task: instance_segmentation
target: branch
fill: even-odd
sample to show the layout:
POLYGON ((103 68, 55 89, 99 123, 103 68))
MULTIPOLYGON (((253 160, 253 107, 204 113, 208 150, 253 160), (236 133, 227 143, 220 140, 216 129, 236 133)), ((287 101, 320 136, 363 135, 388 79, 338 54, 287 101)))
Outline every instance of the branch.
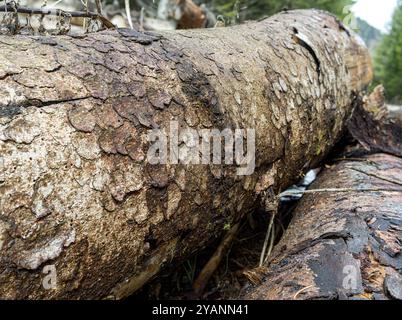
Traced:
POLYGON ((304 194, 319 193, 339 193, 360 192, 387 192, 402 193, 402 189, 398 189, 376 188, 330 188, 328 189, 315 189, 302 191, 294 190, 296 191, 291 190, 283 192, 278 196, 282 197, 296 195, 304 194))
POLYGON ((131 13, 129 0, 125 0, 125 8, 128 22, 131 29, 134 29, 131 16, 131 13))
POLYGON ((193 288, 195 296, 198 297, 202 294, 209 280, 218 267, 223 257, 230 247, 238 232, 240 227, 240 223, 237 223, 229 230, 225 236, 212 256, 202 270, 193 284, 193 288))
POLYGON ((81 17, 86 18, 99 19, 103 24, 107 28, 115 28, 115 25, 105 17, 99 14, 91 12, 73 11, 66 11, 59 9, 34 8, 16 6, 13 2, 8 4, 0 6, 0 12, 15 12, 23 14, 34 15, 34 14, 41 15, 49 15, 69 17, 77 17, 77 18, 81 17))

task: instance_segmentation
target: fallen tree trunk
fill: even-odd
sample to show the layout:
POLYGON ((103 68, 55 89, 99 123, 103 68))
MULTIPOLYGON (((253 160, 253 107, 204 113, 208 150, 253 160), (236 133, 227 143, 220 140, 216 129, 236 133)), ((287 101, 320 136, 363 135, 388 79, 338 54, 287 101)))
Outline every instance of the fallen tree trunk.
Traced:
MULTIPOLYGON (((324 157, 342 134, 356 97, 370 82, 372 74, 368 52, 360 40, 333 17, 321 11, 295 11, 280 14, 260 22, 235 27, 150 34, 125 29, 111 30, 79 37, 32 37, 26 36, 0 37, 0 164, 3 168, 0 183, 0 298, 121 298, 138 289, 174 258, 183 259, 221 235, 225 225, 236 222, 256 205, 256 200, 265 189, 283 190, 324 157), (235 165, 186 165, 184 161, 153 165, 146 156, 153 144, 148 141, 149 130, 159 128, 168 132, 173 120, 180 129, 255 129, 255 171, 252 157, 248 163, 250 172, 237 172, 245 163, 235 165)), ((192 147, 181 144, 180 157, 192 147)), ((173 159, 179 149, 173 149, 173 159)))
POLYGON ((294 217, 282 240, 278 243, 271 256, 263 283, 247 293, 246 299, 288 300, 301 299, 402 299, 402 179, 402 159, 389 155, 378 154, 364 157, 359 161, 346 160, 322 173, 309 189, 323 191, 304 195, 294 212, 294 217), (351 189, 336 192, 332 189, 351 189))

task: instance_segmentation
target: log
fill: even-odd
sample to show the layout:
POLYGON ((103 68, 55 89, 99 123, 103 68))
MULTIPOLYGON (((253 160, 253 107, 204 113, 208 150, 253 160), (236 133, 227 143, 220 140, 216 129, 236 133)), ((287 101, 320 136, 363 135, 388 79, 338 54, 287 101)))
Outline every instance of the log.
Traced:
POLYGON ((275 248, 264 272, 265 276, 263 283, 249 290, 245 295, 246 299, 280 300, 307 299, 368 299, 373 300, 402 299, 402 183, 402 159, 391 155, 375 154, 361 158, 361 161, 347 159, 334 167, 325 170, 311 186, 309 190, 336 189, 351 189, 352 191, 338 192, 332 191, 311 193, 304 196, 294 211, 294 216, 284 236, 275 248), (379 191, 362 191, 370 189, 379 191))
POLYGON ((158 19, 165 21, 169 21, 173 23, 177 29, 186 29, 201 28, 212 27, 216 24, 216 19, 212 12, 211 12, 204 6, 199 6, 195 4, 192 0, 163 0, 159 2, 158 9, 158 19))
POLYGON ((206 28, 207 22, 207 16, 205 11, 200 7, 190 0, 178 0, 177 2, 180 7, 182 11, 182 15, 177 25, 178 29, 206 28))
POLYGON ((358 37, 344 28, 336 18, 322 11, 309 10, 282 13, 262 21, 233 27, 156 33, 142 33, 129 29, 108 30, 83 36, 32 37, 19 35, 0 37, 0 233, 0 297, 10 299, 75 299, 122 298, 134 292, 173 260, 183 260, 221 235, 225 225, 237 223, 242 216, 256 207, 261 193, 270 188, 276 192, 285 189, 324 157, 342 135, 356 97, 371 83, 372 71, 368 51, 358 37), (213 164, 209 149, 204 164, 186 164, 186 155, 195 146, 187 140, 176 149, 175 124, 184 133, 190 129, 207 130, 244 129, 249 158, 213 164), (153 164, 156 157, 147 157, 157 142, 149 139, 157 129, 166 130, 171 150, 168 164, 153 164), (175 157, 180 150, 180 163, 175 157))

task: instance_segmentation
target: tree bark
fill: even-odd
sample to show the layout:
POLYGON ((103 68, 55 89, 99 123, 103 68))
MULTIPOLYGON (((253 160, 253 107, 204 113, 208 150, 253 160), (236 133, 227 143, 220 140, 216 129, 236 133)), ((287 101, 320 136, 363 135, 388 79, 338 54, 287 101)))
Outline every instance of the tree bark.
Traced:
POLYGON ((3 168, 0 181, 0 298, 121 298, 134 292, 173 259, 184 259, 222 234, 225 225, 236 222, 256 205, 261 192, 270 188, 277 192, 297 181, 303 173, 323 158, 342 134, 356 97, 370 82, 372 73, 369 55, 361 41, 332 16, 320 11, 283 12, 269 19, 236 27, 157 33, 141 33, 128 29, 110 30, 78 37, 32 37, 26 36, 0 37, 0 164, 3 168), (248 176, 238 176, 239 165, 151 165, 146 156, 151 144, 147 139, 150 128, 162 128, 168 133, 171 120, 177 121, 181 129, 234 128, 255 129, 256 141, 255 172, 248 176), (57 284, 51 291, 44 288, 44 280, 54 284, 44 272, 53 268, 57 271, 57 284))
POLYGON ((376 154, 364 157, 359 161, 346 160, 322 173, 310 188, 310 190, 339 188, 348 189, 398 190, 398 192, 387 191, 343 192, 330 191, 305 195, 295 209, 293 219, 284 236, 275 248, 265 271, 266 277, 262 284, 252 289, 245 295, 246 299, 286 300, 305 299, 402 299, 402 209, 401 205, 402 193, 402 160, 394 155, 376 154))

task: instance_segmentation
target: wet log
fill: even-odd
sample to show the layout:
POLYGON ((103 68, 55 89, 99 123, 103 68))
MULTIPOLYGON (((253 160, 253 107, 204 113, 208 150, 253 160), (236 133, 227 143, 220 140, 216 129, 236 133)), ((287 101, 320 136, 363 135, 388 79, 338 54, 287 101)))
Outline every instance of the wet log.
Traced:
POLYGON ((372 72, 368 51, 359 39, 330 14, 315 10, 286 12, 262 21, 233 27, 157 33, 142 33, 129 29, 109 30, 82 36, 37 37, 23 36, 0 36, 0 297, 21 299, 82 298, 121 298, 134 292, 174 259, 184 259, 222 234, 225 225, 237 223, 242 216, 254 208, 261 193, 270 188, 276 193, 298 180, 303 173, 322 159, 341 136, 357 96, 370 83, 372 72), (220 132, 243 128, 249 142, 255 133, 255 143, 247 146, 250 156, 245 163, 238 154, 236 163, 229 158, 212 165, 211 149, 202 164, 187 164, 186 155, 196 147, 181 135, 191 129, 200 130, 214 129, 220 132), (148 139, 157 129, 165 130, 171 151, 168 164, 155 164, 148 156, 155 142, 148 139), (177 146, 176 125, 184 142, 177 146))
POLYGON ((282 300, 305 299, 368 299, 372 300, 395 299, 402 299, 402 165, 402 159, 382 153, 363 157, 360 162, 356 159, 343 161, 334 167, 325 170, 309 189, 323 191, 305 195, 295 209, 293 220, 285 234, 274 250, 265 271, 265 278, 262 284, 249 290, 245 296, 246 299, 282 300), (350 189, 337 192, 332 189, 350 189))

